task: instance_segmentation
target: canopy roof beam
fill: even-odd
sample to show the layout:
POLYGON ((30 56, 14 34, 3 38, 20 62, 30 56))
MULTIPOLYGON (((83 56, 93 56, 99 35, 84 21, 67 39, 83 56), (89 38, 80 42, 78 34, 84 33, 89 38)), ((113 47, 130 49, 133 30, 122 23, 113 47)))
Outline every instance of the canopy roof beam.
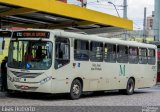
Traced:
MULTIPOLYGON (((0 3, 12 5, 22 7, 27 9, 29 11, 22 11, 24 10, 19 11, 19 15, 21 13, 36 11, 44 12, 46 13, 58 15, 65 17, 73 18, 74 19, 78 19, 86 21, 89 21, 94 23, 108 26, 112 26, 125 29, 132 30, 133 30, 133 22, 129 20, 121 18, 107 14, 91 10, 77 6, 73 5, 70 5, 59 1, 53 0, 0 0, 0 3)), ((3 15, 5 15, 4 13, 3 15)))
POLYGON ((0 12, 0 17, 10 16, 22 14, 31 13, 36 12, 38 12, 32 9, 24 8, 17 8, 15 9, 10 9, 1 13, 0 12))

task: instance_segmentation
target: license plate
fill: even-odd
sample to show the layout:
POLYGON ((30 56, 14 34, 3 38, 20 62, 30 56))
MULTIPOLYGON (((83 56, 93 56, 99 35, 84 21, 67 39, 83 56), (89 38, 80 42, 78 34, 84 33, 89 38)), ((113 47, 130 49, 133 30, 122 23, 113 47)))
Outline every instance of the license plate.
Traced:
POLYGON ((27 86, 22 85, 21 88, 22 90, 26 90, 30 88, 27 86))

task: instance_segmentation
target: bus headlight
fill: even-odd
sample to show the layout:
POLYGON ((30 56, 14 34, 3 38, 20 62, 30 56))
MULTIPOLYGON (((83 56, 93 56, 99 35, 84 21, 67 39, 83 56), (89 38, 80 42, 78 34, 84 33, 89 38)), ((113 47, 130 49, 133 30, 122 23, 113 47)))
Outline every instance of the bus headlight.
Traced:
POLYGON ((40 83, 41 85, 47 82, 53 78, 51 77, 46 77, 46 78, 40 81, 40 83))
POLYGON ((7 75, 9 80, 12 82, 14 82, 14 79, 8 75, 7 75))

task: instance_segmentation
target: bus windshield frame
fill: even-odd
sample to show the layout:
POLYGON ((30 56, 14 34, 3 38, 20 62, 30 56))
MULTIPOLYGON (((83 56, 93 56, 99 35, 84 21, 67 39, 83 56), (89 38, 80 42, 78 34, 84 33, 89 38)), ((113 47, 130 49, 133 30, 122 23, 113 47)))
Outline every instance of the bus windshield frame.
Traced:
POLYGON ((53 43, 51 41, 41 40, 11 40, 9 50, 8 63, 8 67, 18 69, 38 70, 45 70, 49 69, 52 65, 53 57, 53 43))

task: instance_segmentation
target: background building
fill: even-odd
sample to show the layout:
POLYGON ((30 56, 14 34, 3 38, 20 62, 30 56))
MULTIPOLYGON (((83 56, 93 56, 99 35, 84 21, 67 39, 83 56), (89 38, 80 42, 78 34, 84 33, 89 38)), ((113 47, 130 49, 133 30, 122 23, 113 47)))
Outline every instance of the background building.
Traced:
POLYGON ((160 16, 160 0, 155 0, 155 10, 154 23, 154 33, 155 39, 156 41, 160 41, 160 18, 159 20, 160 16))
POLYGON ((151 16, 148 16, 147 19, 147 30, 153 30, 153 25, 154 15, 154 11, 153 11, 151 16))

